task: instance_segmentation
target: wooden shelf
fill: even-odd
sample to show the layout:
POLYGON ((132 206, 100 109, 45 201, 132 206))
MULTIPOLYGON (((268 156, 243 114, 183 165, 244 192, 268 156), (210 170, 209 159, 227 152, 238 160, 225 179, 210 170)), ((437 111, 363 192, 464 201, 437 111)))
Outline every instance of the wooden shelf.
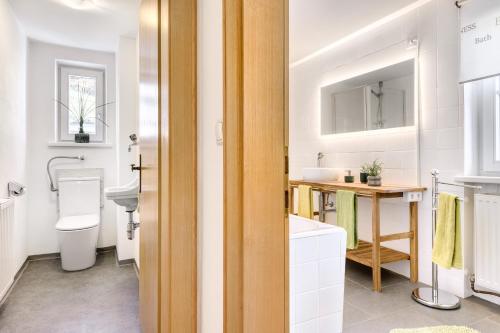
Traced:
POLYGON ((301 185, 305 185, 310 186, 313 191, 319 191, 322 195, 326 193, 335 193, 339 190, 346 190, 355 192, 357 197, 366 197, 371 199, 371 212, 372 238, 378 244, 375 248, 377 252, 375 255, 378 262, 373 261, 373 247, 370 242, 360 241, 359 247, 354 250, 348 250, 346 255, 348 259, 372 268, 373 290, 379 292, 382 290, 381 281, 381 269, 380 265, 398 261, 410 260, 410 280, 414 283, 418 281, 418 202, 409 202, 409 217, 410 225, 408 231, 394 234, 381 235, 380 232, 381 227, 380 206, 381 199, 398 198, 403 197, 405 192, 424 192, 426 188, 417 186, 395 185, 384 184, 383 186, 368 186, 367 184, 353 183, 346 183, 335 181, 318 181, 290 180, 289 185, 290 189, 289 194, 290 213, 294 213, 294 197, 295 189, 301 185), (410 247, 409 254, 387 248, 380 246, 380 243, 402 239, 409 239, 410 247))
POLYGON ((289 183, 290 187, 297 187, 300 185, 306 185, 311 186, 313 190, 318 191, 331 192, 335 192, 338 190, 348 190, 356 192, 357 195, 372 196, 375 192, 381 197, 402 197, 404 192, 424 192, 427 188, 417 186, 393 185, 385 184, 381 186, 368 186, 367 184, 357 183, 348 183, 337 181, 324 181, 318 182, 314 181, 294 180, 290 180, 289 183))
MULTIPOLYGON (((347 259, 354 261, 366 266, 372 267, 372 243, 360 240, 358 248, 353 250, 348 250, 346 255, 347 259)), ((380 246, 380 260, 382 265, 387 263, 410 259, 410 255, 402 252, 384 247, 380 246)))

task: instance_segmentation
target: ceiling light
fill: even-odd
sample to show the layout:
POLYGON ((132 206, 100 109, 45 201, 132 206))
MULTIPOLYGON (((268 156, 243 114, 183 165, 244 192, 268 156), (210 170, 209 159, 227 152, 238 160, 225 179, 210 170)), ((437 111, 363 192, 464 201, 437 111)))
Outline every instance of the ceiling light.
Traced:
POLYGON ((393 21, 430 2, 432 0, 417 0, 411 4, 401 9, 366 26, 354 32, 339 39, 331 44, 324 47, 314 52, 309 55, 290 64, 289 68, 293 68, 302 64, 312 59, 322 55, 346 43, 355 39, 364 34, 375 30, 388 23, 393 21))
POLYGON ((78 10, 90 10, 97 9, 98 7, 94 0, 55 0, 58 2, 68 7, 78 10))

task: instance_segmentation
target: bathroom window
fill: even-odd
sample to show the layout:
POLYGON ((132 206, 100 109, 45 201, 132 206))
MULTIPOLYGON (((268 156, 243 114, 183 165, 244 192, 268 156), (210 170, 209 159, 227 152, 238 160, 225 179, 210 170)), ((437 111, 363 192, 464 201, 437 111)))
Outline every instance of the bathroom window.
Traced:
POLYGON ((481 98, 482 100, 480 104, 482 109, 480 124, 481 142, 480 148, 481 158, 481 165, 480 172, 486 175, 490 173, 498 174, 500 171, 500 133, 499 86, 500 77, 496 77, 484 80, 483 81, 483 92, 481 98))
POLYGON ((473 160, 477 160, 478 162, 476 174, 486 176, 500 176, 500 76, 497 76, 466 83, 464 86, 465 119, 465 126, 471 128, 470 135, 466 134, 465 141, 470 143, 468 159, 473 160))
POLYGON ((59 131, 58 135, 60 141, 74 141, 74 135, 82 131, 89 134, 91 142, 105 142, 105 117, 106 113, 105 96, 105 73, 103 69, 79 67, 64 65, 58 66, 58 125, 59 131))

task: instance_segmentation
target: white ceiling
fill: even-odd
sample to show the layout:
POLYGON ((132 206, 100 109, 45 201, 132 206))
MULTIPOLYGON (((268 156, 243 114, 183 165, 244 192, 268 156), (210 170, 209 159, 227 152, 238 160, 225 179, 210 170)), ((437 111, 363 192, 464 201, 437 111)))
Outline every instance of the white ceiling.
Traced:
POLYGON ((139 0, 33 0, 9 0, 16 15, 30 38, 51 43, 88 49, 112 52, 116 50, 118 37, 122 35, 136 35, 138 27, 138 16, 139 0))
POLYGON ((301 59, 322 48, 333 43, 343 37, 356 31, 417 1, 418 0, 290 0, 289 10, 290 14, 289 24, 290 32, 290 62, 294 62, 301 59))
MULTIPOLYGON (((123 35, 136 35, 138 24, 138 9, 140 0, 9 0, 18 18, 30 38, 52 43, 77 47, 113 52, 116 48, 118 36, 123 35), (82 3, 93 2, 96 6, 92 8, 74 9, 82 3)), ((290 0, 290 61, 295 62, 343 37, 352 33, 418 0, 290 0)))

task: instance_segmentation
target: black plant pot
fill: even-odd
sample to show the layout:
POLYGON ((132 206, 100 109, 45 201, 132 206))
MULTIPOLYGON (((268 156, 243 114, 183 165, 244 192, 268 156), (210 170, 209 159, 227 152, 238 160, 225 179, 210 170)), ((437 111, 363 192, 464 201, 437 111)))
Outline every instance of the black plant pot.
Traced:
POLYGON ((75 142, 78 143, 89 143, 90 139, 90 138, 88 133, 79 133, 75 134, 75 142))
POLYGON ((360 176, 360 182, 364 184, 366 184, 368 181, 368 173, 362 173, 361 171, 360 176))

